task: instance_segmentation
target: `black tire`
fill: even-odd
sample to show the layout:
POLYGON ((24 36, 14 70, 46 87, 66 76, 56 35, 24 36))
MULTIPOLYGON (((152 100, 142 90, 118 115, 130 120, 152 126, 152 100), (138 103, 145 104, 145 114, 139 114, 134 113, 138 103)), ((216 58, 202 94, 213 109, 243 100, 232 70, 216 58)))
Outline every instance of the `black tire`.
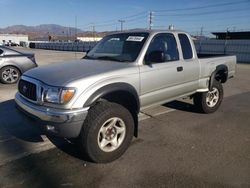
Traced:
POLYGON ((5 84, 12 84, 17 83, 17 82, 20 78, 21 74, 19 70, 16 67, 12 66, 5 66, 7 67, 3 67, 0 71, 0 81, 5 84), (11 74, 9 75, 12 76, 7 78, 6 76, 9 76, 6 74, 11 74), (13 73, 10 73, 11 72, 13 73))
MULTIPOLYGON (((134 123, 133 118, 131 114, 127 109, 120 105, 115 103, 105 102, 98 102, 95 106, 91 107, 82 128, 79 138, 79 146, 82 153, 86 156, 92 161, 98 163, 104 163, 113 161, 121 156, 128 148, 133 137, 134 127, 134 123), (122 139, 119 146, 115 150, 111 151, 104 151, 104 148, 112 150, 112 144, 108 144, 102 149, 100 145, 101 140, 105 140, 110 139, 113 132, 116 132, 118 137, 110 140, 116 140, 122 139), (105 127, 104 130, 106 131, 104 135, 102 132, 102 127, 106 126, 106 122, 113 119, 111 118, 118 118, 117 122, 119 127, 120 122, 124 127, 125 123, 125 133, 122 133, 122 137, 118 132, 116 128, 110 129, 105 127), (113 129, 116 131, 112 132, 113 129)), ((110 127, 117 127, 116 125, 110 127)))
MULTIPOLYGON (((216 111, 219 107, 223 99, 223 88, 221 82, 215 80, 213 83, 212 90, 212 91, 200 93, 196 93, 194 96, 193 100, 196 107, 203 113, 212 113, 216 111), (215 98, 213 99, 211 95, 211 100, 206 100, 209 99, 209 94, 213 95, 212 94, 213 92, 217 92, 218 90, 218 95, 217 93, 218 99, 215 100, 215 98)), ((216 97, 216 95, 213 96, 216 97)))

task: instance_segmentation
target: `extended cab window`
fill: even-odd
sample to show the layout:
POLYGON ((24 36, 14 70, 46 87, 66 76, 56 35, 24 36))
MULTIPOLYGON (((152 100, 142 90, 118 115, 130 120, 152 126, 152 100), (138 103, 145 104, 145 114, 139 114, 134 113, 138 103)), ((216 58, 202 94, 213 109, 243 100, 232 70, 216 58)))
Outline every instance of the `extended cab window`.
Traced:
POLYGON ((163 33, 161 34, 157 34, 152 40, 148 48, 145 58, 145 62, 158 63, 164 62, 171 61, 179 60, 179 55, 177 47, 177 44, 174 35, 169 33, 163 33))
POLYGON ((193 54, 191 45, 188 37, 186 36, 188 35, 182 34, 178 34, 178 35, 180 42, 182 50, 184 60, 185 59, 191 59, 193 58, 193 54))
POLYGON ((0 50, 0 55, 3 55, 3 51, 4 52, 1 48, 0 50))

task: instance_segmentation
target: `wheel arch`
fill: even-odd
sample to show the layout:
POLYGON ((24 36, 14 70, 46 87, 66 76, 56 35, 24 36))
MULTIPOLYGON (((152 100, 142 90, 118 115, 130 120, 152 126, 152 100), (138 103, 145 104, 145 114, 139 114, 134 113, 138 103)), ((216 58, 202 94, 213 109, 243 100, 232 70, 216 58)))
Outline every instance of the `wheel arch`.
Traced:
POLYGON ((117 83, 109 84, 100 88, 91 95, 87 100, 84 105, 85 106, 92 106, 97 102, 101 100, 108 100, 106 101, 117 103, 123 106, 127 109, 129 110, 133 117, 135 125, 134 136, 138 137, 138 115, 140 108, 140 103, 138 94, 135 88, 131 85, 127 83, 124 83, 121 82, 117 83))
POLYGON ((214 80, 220 81, 221 83, 225 83, 227 81, 228 77, 228 67, 225 65, 218 65, 215 70, 211 75, 209 83, 209 90, 213 89, 211 88, 213 84, 214 80))

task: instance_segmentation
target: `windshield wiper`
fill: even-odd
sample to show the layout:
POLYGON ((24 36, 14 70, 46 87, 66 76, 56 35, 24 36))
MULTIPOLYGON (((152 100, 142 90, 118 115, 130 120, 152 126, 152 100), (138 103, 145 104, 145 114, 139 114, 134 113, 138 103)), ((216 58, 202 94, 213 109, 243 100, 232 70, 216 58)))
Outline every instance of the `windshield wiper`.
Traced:
POLYGON ((120 60, 111 56, 100 56, 98 57, 96 58, 98 59, 105 60, 118 61, 120 60))
POLYGON ((108 60, 112 61, 125 62, 130 62, 128 60, 124 60, 120 59, 110 56, 100 56, 95 59, 108 60))

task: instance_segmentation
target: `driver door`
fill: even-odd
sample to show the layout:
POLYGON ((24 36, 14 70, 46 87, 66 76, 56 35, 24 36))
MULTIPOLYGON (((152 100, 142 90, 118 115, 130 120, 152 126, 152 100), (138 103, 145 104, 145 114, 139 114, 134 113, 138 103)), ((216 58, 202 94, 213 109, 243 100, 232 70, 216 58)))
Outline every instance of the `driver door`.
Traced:
POLYGON ((140 67, 140 85, 141 83, 140 97, 142 108, 148 107, 160 104, 162 104, 170 99, 180 95, 183 93, 181 86, 184 82, 183 66, 182 68, 183 62, 179 60, 179 55, 176 40, 173 34, 167 33, 162 33, 156 35, 152 40, 149 46, 145 56, 144 65, 140 67))

